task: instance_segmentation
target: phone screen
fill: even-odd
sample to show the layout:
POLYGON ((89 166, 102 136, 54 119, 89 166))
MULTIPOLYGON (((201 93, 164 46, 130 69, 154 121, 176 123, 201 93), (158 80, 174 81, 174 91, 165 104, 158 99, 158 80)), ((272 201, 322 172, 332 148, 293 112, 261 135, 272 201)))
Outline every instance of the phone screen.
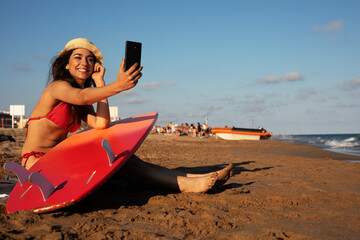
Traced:
POLYGON ((138 63, 138 68, 140 67, 141 63, 141 52, 142 44, 138 42, 126 41, 125 58, 125 71, 126 71, 132 66, 136 63, 138 63))

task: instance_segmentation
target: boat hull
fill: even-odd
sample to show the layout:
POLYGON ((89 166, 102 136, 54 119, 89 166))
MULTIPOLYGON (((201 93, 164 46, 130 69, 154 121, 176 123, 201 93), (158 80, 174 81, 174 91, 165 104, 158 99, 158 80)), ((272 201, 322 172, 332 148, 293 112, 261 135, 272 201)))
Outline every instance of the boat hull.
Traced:
POLYGON ((237 128, 233 127, 234 128, 212 128, 212 133, 221 138, 227 140, 254 140, 267 139, 272 136, 271 135, 268 131, 262 128, 256 129, 237 128))
POLYGON ((240 134, 222 133, 216 133, 216 137, 217 136, 223 139, 228 140, 260 140, 260 136, 258 135, 252 135, 240 134))

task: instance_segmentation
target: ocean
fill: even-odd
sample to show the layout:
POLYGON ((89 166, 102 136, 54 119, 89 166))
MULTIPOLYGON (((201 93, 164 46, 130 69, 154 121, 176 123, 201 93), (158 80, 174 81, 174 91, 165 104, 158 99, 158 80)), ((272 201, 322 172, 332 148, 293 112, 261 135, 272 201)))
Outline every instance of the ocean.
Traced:
POLYGON ((281 135, 273 136, 273 138, 277 140, 293 142, 316 146, 328 150, 341 153, 353 155, 360 156, 360 134, 321 134, 317 135, 281 135))

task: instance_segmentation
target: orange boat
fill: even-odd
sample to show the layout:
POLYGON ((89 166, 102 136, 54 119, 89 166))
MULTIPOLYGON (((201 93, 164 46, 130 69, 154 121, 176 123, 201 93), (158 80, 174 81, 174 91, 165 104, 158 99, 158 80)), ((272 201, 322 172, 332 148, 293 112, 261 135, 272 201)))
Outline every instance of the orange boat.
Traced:
POLYGON ((267 139, 271 137, 271 136, 270 132, 260 127, 256 129, 250 128, 238 128, 234 127, 232 128, 212 128, 211 131, 217 136, 223 139, 228 140, 254 140, 267 139))

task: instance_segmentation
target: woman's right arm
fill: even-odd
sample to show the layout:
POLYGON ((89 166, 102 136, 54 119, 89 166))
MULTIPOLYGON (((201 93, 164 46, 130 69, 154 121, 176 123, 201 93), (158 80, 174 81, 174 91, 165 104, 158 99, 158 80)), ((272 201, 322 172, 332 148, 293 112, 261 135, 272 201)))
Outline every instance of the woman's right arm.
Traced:
POLYGON ((76 105, 91 105, 101 100, 130 89, 134 87, 142 76, 141 72, 143 68, 141 67, 136 70, 137 65, 133 66, 125 72, 123 71, 124 65, 124 58, 120 66, 120 67, 116 81, 107 85, 101 87, 89 88, 81 89, 72 87, 68 82, 62 81, 56 81, 49 85, 47 90, 49 91, 53 98, 61 101, 76 105))

